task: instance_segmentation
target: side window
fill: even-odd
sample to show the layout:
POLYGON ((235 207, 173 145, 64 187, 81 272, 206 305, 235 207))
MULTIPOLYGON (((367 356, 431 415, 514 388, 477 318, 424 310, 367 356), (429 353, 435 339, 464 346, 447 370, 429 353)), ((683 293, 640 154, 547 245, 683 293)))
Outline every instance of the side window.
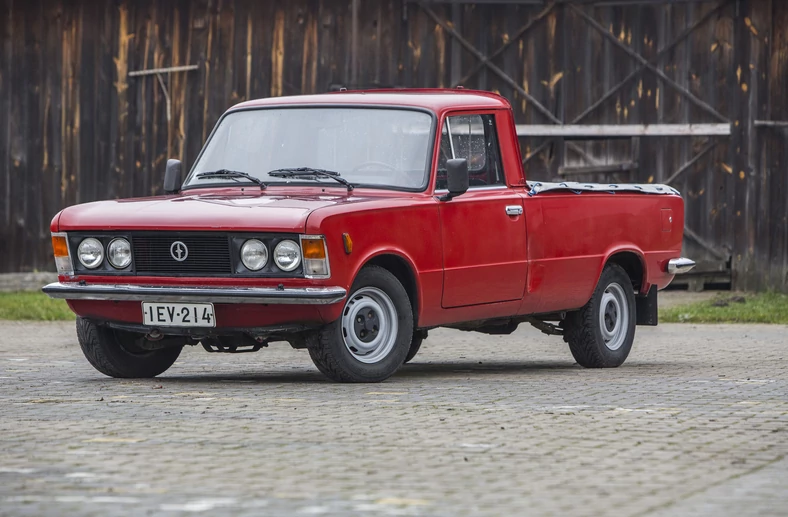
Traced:
POLYGON ((504 184, 504 174, 501 166, 494 115, 462 115, 448 117, 444 123, 441 136, 436 189, 443 189, 447 188, 446 177, 446 161, 455 158, 465 158, 468 162, 470 181, 470 188, 500 185, 504 184))

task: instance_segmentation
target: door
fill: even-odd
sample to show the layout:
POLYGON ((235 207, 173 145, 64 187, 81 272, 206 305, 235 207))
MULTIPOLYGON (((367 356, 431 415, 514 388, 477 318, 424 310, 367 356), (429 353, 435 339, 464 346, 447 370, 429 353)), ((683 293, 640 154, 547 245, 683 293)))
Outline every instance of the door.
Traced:
POLYGON ((440 205, 444 275, 442 306, 448 308, 522 299, 525 289, 527 269, 526 228, 523 212, 523 196, 507 186, 500 158, 494 114, 447 116, 441 135, 437 188, 445 190, 446 160, 453 158, 466 158, 469 164, 470 186, 468 192, 440 205))

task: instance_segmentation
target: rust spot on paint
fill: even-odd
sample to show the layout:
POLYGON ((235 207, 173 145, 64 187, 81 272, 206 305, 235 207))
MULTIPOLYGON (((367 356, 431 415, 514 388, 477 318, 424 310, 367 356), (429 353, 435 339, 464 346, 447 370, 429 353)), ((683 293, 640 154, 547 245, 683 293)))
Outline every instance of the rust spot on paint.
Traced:
POLYGON ((719 165, 729 174, 732 174, 732 167, 727 164, 723 162, 719 165))
POLYGON ((746 179, 745 178, 745 173, 744 171, 740 171, 739 174, 739 178, 742 180, 746 179))
POLYGON ((741 88, 743 92, 747 92, 748 91, 748 87, 747 83, 742 83, 741 88))

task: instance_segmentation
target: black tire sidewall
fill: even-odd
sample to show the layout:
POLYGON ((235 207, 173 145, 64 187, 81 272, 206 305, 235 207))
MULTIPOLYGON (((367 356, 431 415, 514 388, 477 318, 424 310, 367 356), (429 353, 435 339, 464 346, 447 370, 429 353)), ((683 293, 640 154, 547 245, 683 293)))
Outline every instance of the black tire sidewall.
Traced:
POLYGON ((410 362, 416 355, 420 349, 424 339, 421 335, 414 335, 404 362, 406 364, 410 362))
POLYGON ((605 366, 619 366, 626 360, 633 345, 636 327, 636 307, 635 296, 631 281, 624 269, 614 263, 604 269, 592 300, 592 316, 594 324, 593 330, 598 352, 605 366), (611 350, 606 344, 599 324, 600 320, 601 300, 606 289, 613 283, 617 283, 623 288, 626 298, 629 316, 627 333, 623 344, 616 350, 611 350))
POLYGON ((345 345, 342 329, 342 317, 326 327, 321 332, 321 344, 330 348, 329 353, 335 364, 341 371, 343 380, 354 382, 378 382, 392 375, 404 362, 409 351, 413 335, 413 314, 409 298, 403 286, 392 273, 380 267, 368 266, 361 270, 353 283, 348 300, 360 289, 366 287, 374 287, 383 291, 393 302, 398 317, 398 331, 396 341, 390 353, 379 362, 370 364, 357 360, 345 345))

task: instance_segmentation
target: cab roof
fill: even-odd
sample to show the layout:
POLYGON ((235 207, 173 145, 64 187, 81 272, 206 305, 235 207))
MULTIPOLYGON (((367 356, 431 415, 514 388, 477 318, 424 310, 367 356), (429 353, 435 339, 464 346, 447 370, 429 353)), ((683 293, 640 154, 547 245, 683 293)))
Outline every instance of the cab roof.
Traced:
POLYGON ((233 106, 231 110, 270 106, 345 105, 399 106, 420 108, 439 113, 449 109, 510 109, 510 103, 500 95, 487 91, 469 90, 459 89, 385 89, 342 91, 319 94, 278 97, 252 100, 233 106))

